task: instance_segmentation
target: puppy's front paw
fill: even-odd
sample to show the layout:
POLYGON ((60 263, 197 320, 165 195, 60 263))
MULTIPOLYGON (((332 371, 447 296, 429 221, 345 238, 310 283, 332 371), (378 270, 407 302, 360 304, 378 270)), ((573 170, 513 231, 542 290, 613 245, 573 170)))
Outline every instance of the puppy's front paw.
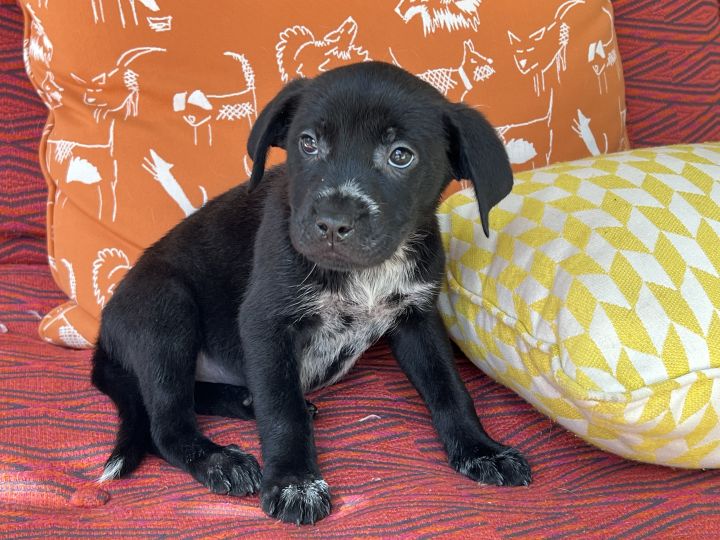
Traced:
POLYGON ((527 486, 532 482, 530 466, 527 461, 516 449, 508 447, 501 447, 498 451, 485 448, 477 449, 472 452, 457 457, 451 460, 451 464, 457 471, 482 484, 512 486, 527 486))
POLYGON ((261 497, 261 505, 266 514, 270 516, 285 522, 300 524, 312 524, 328 515, 331 510, 330 493, 328 484, 320 478, 299 479, 295 478, 290 480, 286 479, 279 482, 263 482, 261 497))
POLYGON ((230 494, 240 496, 254 493, 259 490, 262 475, 258 462, 253 456, 242 451, 235 445, 228 445, 220 450, 213 452, 194 462, 191 466, 193 476, 199 481, 208 487, 212 492, 222 494, 230 494))

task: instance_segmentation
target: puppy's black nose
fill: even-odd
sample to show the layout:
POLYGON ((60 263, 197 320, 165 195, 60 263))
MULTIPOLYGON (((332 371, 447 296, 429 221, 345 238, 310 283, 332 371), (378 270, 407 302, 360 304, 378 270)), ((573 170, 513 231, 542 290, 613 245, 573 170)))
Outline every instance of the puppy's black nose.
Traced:
POLYGON ((343 216, 336 216, 326 215, 324 216, 319 216, 316 220, 316 225, 318 232, 323 239, 329 239, 333 241, 341 242, 348 238, 352 233, 354 229, 352 221, 343 216))

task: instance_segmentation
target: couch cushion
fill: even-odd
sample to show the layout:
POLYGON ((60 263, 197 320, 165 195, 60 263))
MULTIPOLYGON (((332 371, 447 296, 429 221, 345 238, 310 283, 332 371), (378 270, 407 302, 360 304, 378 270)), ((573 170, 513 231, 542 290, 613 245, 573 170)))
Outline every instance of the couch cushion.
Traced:
MULTIPOLYGON (((314 526, 302 528, 269 520, 260 510, 258 497, 232 497, 213 494, 193 479, 154 456, 148 456, 131 477, 99 485, 95 482, 113 445, 118 420, 111 401, 90 386, 89 351, 68 350, 42 342, 36 334, 37 314, 59 300, 47 266, 0 265, 0 324, 0 369, 0 538, 237 538, 373 537, 378 538, 455 537, 462 538, 628 538, 659 536, 710 538, 720 536, 719 471, 681 471, 629 462, 591 447, 536 412, 515 393, 495 383, 464 359, 458 367, 490 435, 525 452, 533 466, 534 483, 525 489, 476 485, 450 468, 422 401, 383 345, 367 353, 343 380, 308 397, 320 408, 314 426, 320 466, 332 489, 333 514, 314 526)), ((205 434, 223 444, 235 443, 259 456, 259 446, 254 422, 203 416, 198 420, 205 434)))
POLYGON ((467 355, 488 374, 512 388, 546 414, 593 444, 632 459, 683 467, 720 467, 720 198, 720 143, 640 150, 562 164, 518 175, 512 194, 492 212, 493 232, 490 241, 483 236, 473 192, 464 190, 446 201, 439 212, 448 256, 447 284, 440 303, 450 333, 467 355))
POLYGON ((58 6, 51 2, 21 2, 27 14, 26 45, 29 75, 52 113, 40 151, 50 190, 48 221, 50 263, 57 282, 72 300, 49 315, 40 329, 43 337, 68 346, 88 346, 95 337, 98 315, 117 283, 142 250, 208 198, 246 179, 250 163, 245 151, 245 140, 259 109, 291 78, 310 75, 347 63, 375 59, 398 63, 438 88, 451 99, 480 107, 496 125, 519 169, 626 147, 622 70, 612 23, 610 0, 554 0, 541 5, 531 0, 508 2, 385 2, 372 5, 360 0, 288 5, 281 11, 250 1, 216 1, 211 10, 198 0, 179 3, 74 0, 58 6))

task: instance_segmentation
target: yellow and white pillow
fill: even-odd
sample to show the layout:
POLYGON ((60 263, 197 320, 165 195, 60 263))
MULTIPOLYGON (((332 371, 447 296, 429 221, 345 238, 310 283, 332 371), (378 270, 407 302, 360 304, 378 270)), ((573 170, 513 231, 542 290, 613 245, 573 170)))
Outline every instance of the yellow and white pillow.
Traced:
POLYGON ((720 143, 637 150, 557 165, 518 174, 513 192, 493 211, 491 239, 484 237, 472 189, 461 191, 443 202, 439 213, 447 259, 447 278, 439 304, 450 334, 470 359, 489 375, 519 393, 541 411, 592 444, 631 459, 680 467, 720 468, 720 143))

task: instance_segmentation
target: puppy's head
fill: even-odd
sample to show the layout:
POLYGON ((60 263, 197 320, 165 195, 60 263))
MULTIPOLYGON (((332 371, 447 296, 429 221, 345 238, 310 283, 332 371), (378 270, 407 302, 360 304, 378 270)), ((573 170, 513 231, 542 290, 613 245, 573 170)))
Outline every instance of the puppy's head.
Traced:
POLYGON ((441 193, 452 178, 470 179, 475 188, 484 231, 488 235, 488 210, 509 193, 512 186, 512 171, 503 145, 494 130, 480 113, 463 105, 450 103, 431 86, 398 67, 378 62, 365 62, 328 71, 314 79, 300 79, 290 83, 261 111, 248 140, 248 152, 254 162, 250 183, 251 189, 262 180, 266 155, 270 145, 286 149, 289 180, 290 236, 295 249, 322 268, 341 271, 365 268, 379 264, 393 255, 410 234, 433 217, 441 193))

